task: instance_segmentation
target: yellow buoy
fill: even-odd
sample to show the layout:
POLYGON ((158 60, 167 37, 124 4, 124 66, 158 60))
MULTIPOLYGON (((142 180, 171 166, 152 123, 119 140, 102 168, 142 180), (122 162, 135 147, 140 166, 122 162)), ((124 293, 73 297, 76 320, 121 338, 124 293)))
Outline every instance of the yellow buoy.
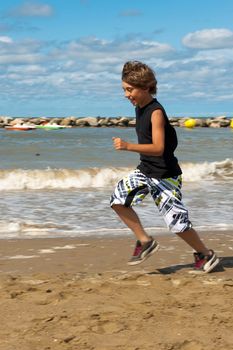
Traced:
POLYGON ((195 119, 187 119, 184 123, 185 127, 190 128, 194 128, 196 124, 196 123, 195 119))
POLYGON ((230 126, 232 129, 233 127, 233 119, 231 119, 230 126))

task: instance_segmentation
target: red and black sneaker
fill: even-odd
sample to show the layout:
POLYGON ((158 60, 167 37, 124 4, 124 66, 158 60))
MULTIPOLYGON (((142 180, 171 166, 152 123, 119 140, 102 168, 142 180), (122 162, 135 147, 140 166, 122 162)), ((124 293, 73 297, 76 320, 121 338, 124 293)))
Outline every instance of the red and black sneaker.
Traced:
POLYGON ((159 244, 153 239, 150 240, 150 241, 143 244, 138 240, 135 247, 134 252, 132 256, 128 262, 128 265, 136 265, 141 263, 144 261, 159 249, 159 244))
POLYGON ((194 266, 194 270, 202 272, 207 273, 211 272, 218 264, 220 261, 220 260, 216 255, 213 250, 210 250, 210 254, 206 256, 201 253, 194 253, 194 259, 195 261, 194 266))

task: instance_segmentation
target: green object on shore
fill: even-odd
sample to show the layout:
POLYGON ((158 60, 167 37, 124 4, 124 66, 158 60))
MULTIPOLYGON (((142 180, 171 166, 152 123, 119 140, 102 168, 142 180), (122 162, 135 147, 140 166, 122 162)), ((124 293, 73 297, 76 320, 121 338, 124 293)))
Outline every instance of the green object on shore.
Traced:
POLYGON ((64 126, 56 124, 45 124, 43 125, 36 125, 37 130, 38 129, 43 129, 52 130, 63 129, 67 127, 65 126, 64 126))

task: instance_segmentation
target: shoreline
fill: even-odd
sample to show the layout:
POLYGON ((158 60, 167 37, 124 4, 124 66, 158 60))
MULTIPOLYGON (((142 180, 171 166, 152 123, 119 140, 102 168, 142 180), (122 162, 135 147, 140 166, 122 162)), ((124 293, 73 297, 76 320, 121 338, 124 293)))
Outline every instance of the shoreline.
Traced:
MULTIPOLYGON (((0 273, 35 273, 41 271, 53 273, 63 272, 64 273, 75 273, 81 271, 87 273, 105 272, 106 268, 110 269, 133 269, 127 266, 127 261, 132 253, 135 242, 134 235, 127 235, 125 236, 96 236, 80 237, 44 238, 2 239, 0 249, 0 273)), ((192 264, 192 249, 176 235, 169 233, 162 235, 153 235, 160 245, 159 252, 139 266, 151 268, 159 268, 168 267, 172 265, 192 264)), ((229 230, 225 231, 205 231, 199 232, 200 236, 207 246, 215 250, 217 254, 221 257, 233 256, 233 231, 229 230)))
POLYGON ((127 262, 132 253, 135 242, 134 237, 94 238, 61 238, 2 240, 0 247, 0 350, 124 350, 196 350, 215 349, 222 350, 231 349, 233 344, 232 330, 233 326, 232 314, 233 302, 233 231, 224 231, 201 233, 202 238, 221 258, 221 262, 211 274, 192 274, 192 250, 180 239, 173 235, 157 236, 161 249, 142 264, 128 267, 127 262))

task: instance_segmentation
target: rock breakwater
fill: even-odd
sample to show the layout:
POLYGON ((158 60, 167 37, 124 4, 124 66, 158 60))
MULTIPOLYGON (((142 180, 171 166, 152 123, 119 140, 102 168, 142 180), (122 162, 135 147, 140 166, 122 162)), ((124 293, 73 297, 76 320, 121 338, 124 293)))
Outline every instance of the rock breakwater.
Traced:
MULTIPOLYGON (((70 127, 135 127, 136 122, 134 117, 129 117, 122 116, 114 117, 90 117, 79 117, 71 116, 62 118, 44 117, 26 117, 16 118, 5 116, 0 116, 0 128, 3 128, 10 125, 10 126, 26 124, 33 125, 42 125, 46 123, 49 125, 58 125, 70 127)), ((233 119, 225 116, 218 116, 216 117, 205 118, 201 117, 200 118, 184 117, 170 117, 169 119, 171 124, 176 127, 185 127, 185 122, 189 119, 195 120, 195 127, 209 127, 216 128, 229 127, 233 127, 233 119)))

